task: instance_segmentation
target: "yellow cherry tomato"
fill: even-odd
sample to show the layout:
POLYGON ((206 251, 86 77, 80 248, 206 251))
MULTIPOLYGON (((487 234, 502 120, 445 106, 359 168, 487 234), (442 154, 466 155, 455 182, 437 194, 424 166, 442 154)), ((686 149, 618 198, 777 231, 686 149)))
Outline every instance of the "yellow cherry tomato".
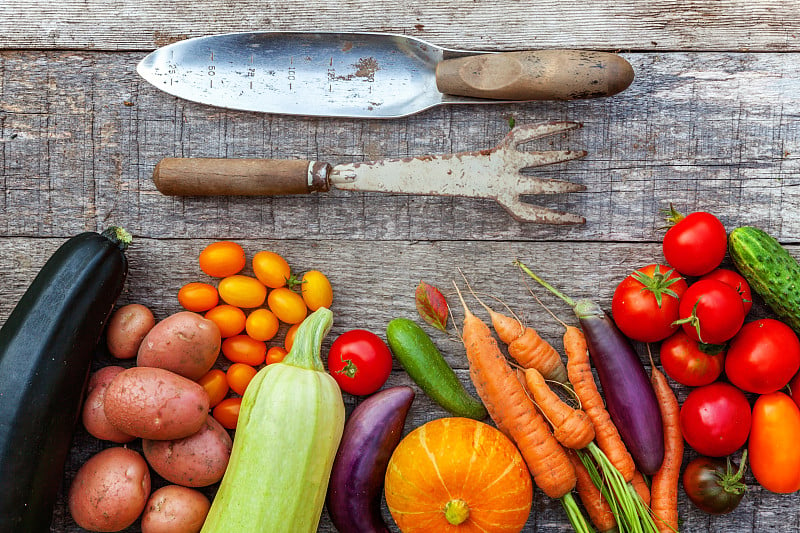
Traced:
POLYGON ((209 398, 209 406, 214 407, 222 401, 228 393, 229 389, 226 373, 219 369, 212 369, 197 381, 207 391, 209 398))
POLYGON ((267 349, 265 343, 252 338, 245 334, 240 334, 224 339, 221 345, 221 350, 224 356, 232 362, 248 364, 252 366, 257 366, 264 363, 267 349))
POLYGON ((222 278, 236 274, 242 270, 246 263, 245 253, 241 246, 236 243, 229 241, 218 241, 209 245, 200 253, 199 262, 201 270, 210 276, 222 278))
POLYGON ((258 307, 264 303, 267 295, 267 289, 259 280, 250 276, 238 274, 226 277, 220 281, 218 291, 221 298, 227 303, 234 306, 244 308, 253 308, 258 307))
POLYGON ((256 375, 257 371, 253 366, 242 363, 233 363, 228 369, 226 373, 227 382, 231 390, 240 395, 243 396, 246 389, 252 378, 256 375))
POLYGON ((330 282, 326 276, 321 272, 317 270, 312 270, 307 272, 302 276, 301 283, 301 294, 304 301, 310 311, 315 311, 321 307, 329 308, 333 300, 333 294, 330 282))
POLYGON ((208 283, 196 282, 191 282, 182 286, 178 293, 178 300, 181 306, 189 311, 196 312, 204 312, 216 306, 219 300, 219 296, 216 288, 208 283))
POLYGON ((253 311, 247 316, 245 329, 248 335, 253 338, 260 341, 267 341, 273 338, 278 332, 280 325, 278 318, 270 310, 261 308, 253 311))
POLYGON ((277 253, 269 251, 259 251, 253 258, 252 262, 253 270, 257 279, 270 288, 274 288, 283 287, 291 277, 291 270, 287 261, 277 253))
POLYGON ((246 323, 246 316, 243 310, 232 305, 226 304, 220 304, 206 312, 204 317, 216 323, 220 331, 222 338, 232 337, 244 331, 246 323))
POLYGON ((267 304, 269 308, 277 317, 280 321, 290 324, 295 324, 301 322, 306 316, 308 311, 302 296, 286 287, 280 287, 272 290, 267 298, 267 304))

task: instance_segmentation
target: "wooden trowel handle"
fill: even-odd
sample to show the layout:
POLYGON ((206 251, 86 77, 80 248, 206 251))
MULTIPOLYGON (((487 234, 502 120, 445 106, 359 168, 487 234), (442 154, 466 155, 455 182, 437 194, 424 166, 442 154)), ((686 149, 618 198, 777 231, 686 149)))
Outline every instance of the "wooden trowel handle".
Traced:
POLYGON ((528 100, 567 100, 608 96, 621 92, 632 83, 634 76, 633 68, 625 59, 613 53, 575 50, 540 50, 517 52, 490 53, 445 60, 437 65, 436 78, 439 91, 446 94, 493 99, 521 101, 528 100))
POLYGON ((244 195, 248 196, 267 195, 303 194, 318 191, 326 191, 330 189, 330 164, 321 162, 298 160, 200 158, 164 158, 156 165, 153 175, 154 184, 163 194, 187 196, 194 195, 206 196, 217 195, 244 195))

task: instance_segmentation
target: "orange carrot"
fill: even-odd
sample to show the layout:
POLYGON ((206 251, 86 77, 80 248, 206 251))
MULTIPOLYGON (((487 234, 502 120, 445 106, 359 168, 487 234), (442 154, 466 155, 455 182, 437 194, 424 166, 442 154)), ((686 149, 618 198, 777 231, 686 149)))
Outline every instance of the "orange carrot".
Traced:
POLYGON ((680 427, 679 418, 680 408, 676 397, 669 385, 665 376, 652 364, 651 379, 661 411, 664 430, 665 453, 663 463, 652 479, 650 505, 658 528, 662 533, 678 531, 678 486, 680 478, 680 471, 684 450, 684 441, 680 427))
POLYGON ((579 496, 588 515, 590 520, 601 533, 615 531, 617 528, 617 520, 608 503, 601 491, 594 483, 588 471, 579 457, 573 450, 568 450, 568 456, 574 467, 576 472, 577 478, 576 488, 579 496))
POLYGON ((554 498, 561 498, 569 493, 576 485, 576 473, 564 449, 553 436, 548 425, 536 409, 513 370, 500 350, 488 326, 471 313, 462 299, 465 315, 462 334, 470 369, 470 375, 477 392, 495 423, 503 431, 515 442, 526 462, 536 484, 547 495, 554 498))
POLYGON ((492 325, 501 341, 507 345, 509 354, 522 368, 535 368, 549 380, 567 383, 566 369, 559 353, 533 329, 522 324, 518 319, 507 316, 495 311, 479 300, 490 316, 492 325))
POLYGON ((645 506, 650 506, 651 497, 650 488, 647 483, 643 475, 640 471, 636 470, 634 474, 633 480, 631 482, 632 486, 638 494, 645 506))
POLYGON ((626 482, 632 481, 636 465, 622 440, 616 427, 611 420, 595 382, 591 369, 586 340, 582 332, 577 327, 565 325, 564 346, 567 356, 567 369, 570 381, 581 403, 583 409, 589 417, 594 427, 595 433, 595 442, 621 474, 626 482))
POLYGON ((563 402, 555 392, 551 390, 541 373, 535 369, 531 368, 524 371, 527 386, 537 406, 542 412, 553 427, 554 436, 562 445, 572 449, 583 449, 594 440, 595 434, 593 426, 587 414, 582 409, 575 409, 563 402))

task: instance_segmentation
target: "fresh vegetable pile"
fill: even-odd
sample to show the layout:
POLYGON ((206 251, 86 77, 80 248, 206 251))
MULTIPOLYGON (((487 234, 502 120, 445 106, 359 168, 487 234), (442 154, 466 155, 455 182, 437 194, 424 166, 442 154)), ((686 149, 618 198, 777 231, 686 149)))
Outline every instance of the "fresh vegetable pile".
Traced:
MULTIPOLYGON (((728 236, 722 223, 708 212, 681 216, 671 207, 663 243, 664 263, 649 263, 619 281, 607 312, 595 301, 567 296, 519 260, 514 265, 571 307, 578 324, 572 325, 546 310, 563 325, 563 354, 513 313, 494 310, 463 280, 467 290, 453 283, 464 319, 450 333, 451 308, 440 289, 420 281, 414 295, 421 323, 404 316, 389 321, 384 336, 358 327, 344 331, 322 350, 333 321, 333 289, 326 275, 314 269, 297 276, 281 254, 261 250, 249 259, 240 244, 220 240, 199 251, 199 266, 207 280, 186 282, 176 294, 183 310, 158 320, 144 304, 127 304, 108 314, 126 276, 123 233, 87 234, 75 238, 54 256, 0 332, 0 365, 16 365, 33 331, 57 332, 62 321, 70 321, 86 340, 77 348, 56 338, 51 381, 77 400, 71 405, 45 404, 69 421, 71 413, 80 417, 87 432, 107 444, 78 470, 67 489, 69 511, 78 526, 91 531, 120 531, 139 521, 143 532, 315 532, 324 509, 339 532, 390 532, 389 516, 401 531, 521 531, 529 518, 535 489, 558 501, 574 531, 679 531, 678 490, 682 486, 689 500, 705 513, 732 512, 746 494, 746 469, 764 489, 781 494, 800 491, 800 400, 799 265, 774 238, 755 228, 735 228, 728 236), (81 410, 79 389, 65 389, 62 367, 86 376, 90 351, 104 326, 106 351, 118 361, 91 374, 81 410), (474 396, 445 359, 424 324, 461 341, 474 396), (406 420, 420 391, 450 414, 406 430, 406 420), (754 298, 762 298, 776 316, 749 318, 754 298), (385 386, 396 359, 410 385, 385 386), (94 293, 83 314, 66 313, 81 301, 88 286, 94 293), (690 389, 681 405, 669 379, 690 389), (51 292, 51 275, 75 290, 51 292), (361 397, 347 416, 343 394, 361 397), (644 343, 649 354, 649 373, 637 348, 644 343), (53 305, 61 314, 40 318, 53 305), (734 267, 722 268, 727 251, 734 267)), ((1 500, 9 528, 40 530, 52 505, 53 489, 17 484, 1 500), (34 502, 35 516, 20 510, 19 498, 34 502)), ((65 428, 52 454, 65 453, 69 440, 65 428)), ((6 371, 0 385, 19 396, 6 371)), ((32 380, 42 398, 55 394, 32 380)), ((29 438, 39 438, 28 423, 29 438)))

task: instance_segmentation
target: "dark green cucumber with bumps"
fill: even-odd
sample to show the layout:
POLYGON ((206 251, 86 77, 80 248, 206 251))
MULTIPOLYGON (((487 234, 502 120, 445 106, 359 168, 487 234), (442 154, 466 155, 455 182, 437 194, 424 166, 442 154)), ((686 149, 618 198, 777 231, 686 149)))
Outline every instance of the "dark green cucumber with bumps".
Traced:
POLYGON ((76 426, 95 348, 127 276, 127 260, 123 252, 131 238, 120 228, 112 228, 102 233, 86 232, 70 238, 47 261, 17 304, 0 330, 0 532, 48 532, 64 471, 73 433, 76 426))
POLYGON ((729 253, 735 266, 750 285, 752 290, 761 296, 767 305, 787 324, 800 334, 800 263, 773 237, 764 231, 754 227, 738 227, 729 234, 729 253))
POLYGON ((432 399, 451 414, 481 420, 489 414, 481 401, 471 396, 425 331, 413 321, 405 318, 396 318, 389 322, 386 332, 387 341, 394 355, 415 383, 432 399))

